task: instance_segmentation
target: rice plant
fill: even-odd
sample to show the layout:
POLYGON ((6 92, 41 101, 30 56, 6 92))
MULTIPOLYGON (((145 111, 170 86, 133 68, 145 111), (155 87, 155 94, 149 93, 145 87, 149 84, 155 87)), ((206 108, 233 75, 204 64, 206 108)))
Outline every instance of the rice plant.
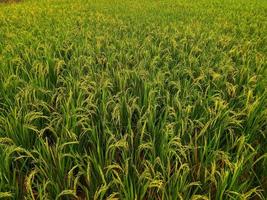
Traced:
POLYGON ((161 200, 252 199, 267 199, 267 13, 267 2, 263 0, 203 0, 195 1, 183 0, 179 1, 171 0, 153 1, 145 0, 96 0, 26 0, 16 3, 0 3, 0 199, 110 199, 143 200, 150 199, 161 200))

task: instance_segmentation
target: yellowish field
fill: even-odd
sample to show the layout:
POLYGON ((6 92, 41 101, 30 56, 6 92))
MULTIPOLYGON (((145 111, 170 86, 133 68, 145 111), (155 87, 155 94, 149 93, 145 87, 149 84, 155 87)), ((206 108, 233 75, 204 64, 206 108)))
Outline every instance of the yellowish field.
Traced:
POLYGON ((109 0, 56 0, 44 1, 26 0, 20 3, 0 4, 0 199, 120 199, 137 200, 164 199, 168 200, 185 199, 214 199, 218 200, 237 199, 265 199, 267 195, 267 7, 266 0, 179 0, 139 0, 135 1, 109 0))

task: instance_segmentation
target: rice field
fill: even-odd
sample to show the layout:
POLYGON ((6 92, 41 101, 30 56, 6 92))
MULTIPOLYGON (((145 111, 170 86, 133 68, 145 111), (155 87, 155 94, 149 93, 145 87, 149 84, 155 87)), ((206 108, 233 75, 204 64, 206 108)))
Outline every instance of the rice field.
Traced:
POLYGON ((0 199, 81 200, 85 199, 132 200, 226 200, 267 199, 267 0, 135 0, 26 0, 15 3, 0 3, 0 199))

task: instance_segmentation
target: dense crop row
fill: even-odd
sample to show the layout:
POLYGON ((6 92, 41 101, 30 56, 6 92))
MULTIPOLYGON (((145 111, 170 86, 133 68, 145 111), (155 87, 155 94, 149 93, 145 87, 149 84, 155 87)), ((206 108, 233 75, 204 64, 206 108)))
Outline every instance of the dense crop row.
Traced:
POLYGON ((0 5, 0 198, 13 199, 206 199, 264 199, 267 194, 267 59, 267 3, 263 0, 223 0, 177 1, 173 0, 153 1, 136 1, 108 0, 94 1, 81 0, 75 1, 62 0, 46 1, 27 1, 16 4, 0 5))

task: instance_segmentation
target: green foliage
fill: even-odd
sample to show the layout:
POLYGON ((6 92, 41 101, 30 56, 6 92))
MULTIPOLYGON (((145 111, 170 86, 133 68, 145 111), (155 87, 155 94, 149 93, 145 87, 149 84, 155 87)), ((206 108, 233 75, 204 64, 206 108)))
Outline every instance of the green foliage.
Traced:
POLYGON ((15 4, 0 4, 0 199, 137 199, 219 199, 265 199, 267 195, 267 9, 267 1, 217 0, 183 1, 168 0, 157 1, 87 0, 48 0, 36 1, 30 0, 15 4))

